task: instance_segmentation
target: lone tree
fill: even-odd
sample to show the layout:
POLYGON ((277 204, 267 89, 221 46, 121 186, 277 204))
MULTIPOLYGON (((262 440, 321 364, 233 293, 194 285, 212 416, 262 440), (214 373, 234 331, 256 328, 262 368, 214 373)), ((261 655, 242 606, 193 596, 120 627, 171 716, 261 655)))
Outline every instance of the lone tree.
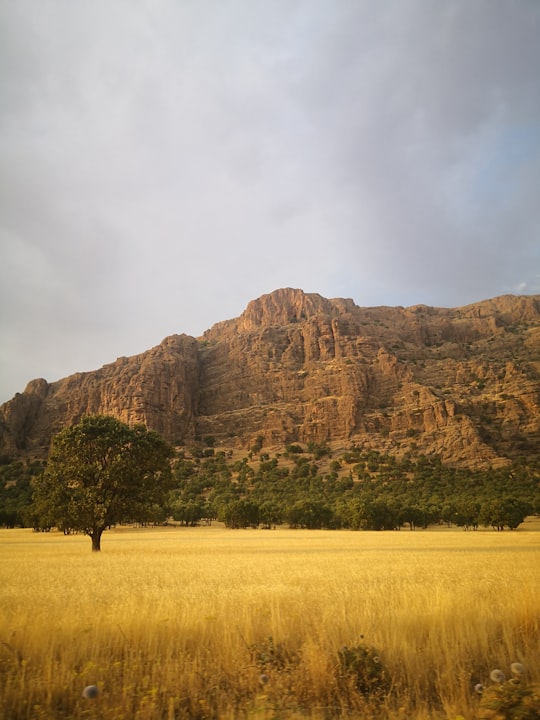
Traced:
POLYGON ((53 438, 45 472, 34 481, 33 512, 42 525, 83 532, 91 538, 93 551, 101 551, 101 535, 105 529, 118 522, 136 521, 141 522, 149 520, 156 504, 162 504, 172 483, 170 460, 174 453, 172 448, 159 434, 147 430, 144 425, 129 426, 109 416, 89 416, 76 425, 65 428, 53 438))

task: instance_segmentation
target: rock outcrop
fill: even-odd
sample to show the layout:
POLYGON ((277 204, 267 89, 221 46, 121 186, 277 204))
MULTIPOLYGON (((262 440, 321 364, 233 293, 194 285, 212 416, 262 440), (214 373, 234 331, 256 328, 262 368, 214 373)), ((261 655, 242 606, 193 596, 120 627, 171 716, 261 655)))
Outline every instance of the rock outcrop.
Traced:
POLYGON ((540 297, 507 295, 453 310, 423 306, 360 308, 350 299, 327 299, 295 289, 281 289, 251 302, 239 318, 218 323, 197 339, 183 335, 168 336, 160 345, 138 356, 122 358, 93 372, 77 374, 51 384, 34 379, 22 393, 0 407, 0 440, 4 452, 46 455, 52 433, 90 413, 111 414, 128 423, 142 422, 177 444, 189 444, 212 435, 219 446, 249 448, 259 436, 267 449, 293 442, 329 443, 344 446, 356 443, 400 454, 409 451, 440 454, 445 462, 458 465, 483 466, 503 464, 516 457, 538 455, 540 439, 540 297))
POLYGON ((0 440, 4 452, 15 453, 23 451, 31 455, 42 456, 47 454, 52 435, 68 424, 77 423, 84 415, 97 414, 112 415, 129 424, 142 423, 176 443, 194 437, 199 393, 198 341, 185 335, 176 335, 164 339, 160 345, 142 354, 130 357, 122 357, 96 371, 76 374, 50 384, 43 379, 31 381, 24 391, 0 407, 0 440))

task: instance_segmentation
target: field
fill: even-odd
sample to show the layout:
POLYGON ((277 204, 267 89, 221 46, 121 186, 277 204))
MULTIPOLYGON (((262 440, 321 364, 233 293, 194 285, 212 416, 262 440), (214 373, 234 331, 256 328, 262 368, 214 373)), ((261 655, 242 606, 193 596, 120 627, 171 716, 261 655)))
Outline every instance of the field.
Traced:
POLYGON ((194 718, 416 718, 421 719, 473 717, 478 700, 472 689, 477 682, 488 683, 491 668, 507 670, 514 660, 526 665, 531 682, 540 682, 540 532, 537 525, 525 524, 516 532, 442 530, 386 532, 224 530, 221 526, 195 528, 117 529, 104 533, 102 553, 91 553, 88 537, 0 529, 0 716, 6 720, 80 718, 111 720, 194 718), (84 687, 96 684, 100 693, 94 700, 81 697, 84 687))

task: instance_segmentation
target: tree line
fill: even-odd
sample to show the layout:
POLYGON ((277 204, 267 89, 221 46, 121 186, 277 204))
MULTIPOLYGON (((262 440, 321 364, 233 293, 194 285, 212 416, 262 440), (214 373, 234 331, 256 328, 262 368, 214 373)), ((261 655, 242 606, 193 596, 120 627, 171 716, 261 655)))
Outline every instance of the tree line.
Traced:
POLYGON ((322 473, 320 461, 321 446, 298 452, 299 445, 271 458, 262 451, 258 456, 229 462, 225 452, 208 450, 196 457, 181 456, 174 466, 177 486, 171 495, 171 515, 178 523, 195 524, 207 517, 216 518, 232 528, 287 525, 293 528, 375 530, 414 529, 442 523, 475 530, 481 525, 501 530, 517 528, 528 514, 540 514, 539 468, 523 464, 515 464, 503 469, 480 471, 445 466, 438 457, 410 456, 400 458, 355 446, 326 465, 327 470, 322 473))
POLYGON ((175 450, 158 435, 141 426, 130 428, 111 417, 93 416, 60 432, 53 440, 48 461, 15 461, 0 455, 0 526, 28 526, 40 531, 56 527, 64 532, 81 531, 90 536, 93 550, 99 550, 103 531, 118 522, 164 523, 171 519, 185 526, 220 520, 229 528, 270 528, 285 524, 293 528, 373 530, 417 529, 443 523, 475 531, 481 525, 501 530, 517 528, 528 514, 540 514, 540 462, 524 460, 502 468, 481 471, 445 466, 438 457, 408 454, 399 457, 354 445, 335 456, 326 444, 289 445, 271 456, 265 451, 260 437, 244 457, 234 460, 232 451, 216 450, 211 436, 195 448, 175 450))

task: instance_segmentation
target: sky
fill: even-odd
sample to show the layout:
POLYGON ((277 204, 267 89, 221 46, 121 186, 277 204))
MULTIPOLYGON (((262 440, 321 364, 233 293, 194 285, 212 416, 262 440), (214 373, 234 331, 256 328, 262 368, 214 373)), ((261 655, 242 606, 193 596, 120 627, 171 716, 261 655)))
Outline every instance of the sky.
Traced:
POLYGON ((198 336, 215 323, 240 315, 249 301, 283 286, 298 288, 330 298, 348 297, 361 306, 425 304, 453 308, 501 294, 540 294, 540 0, 91 0, 0 0, 0 402, 5 402, 36 376, 54 380, 147 350, 172 333, 198 336))

